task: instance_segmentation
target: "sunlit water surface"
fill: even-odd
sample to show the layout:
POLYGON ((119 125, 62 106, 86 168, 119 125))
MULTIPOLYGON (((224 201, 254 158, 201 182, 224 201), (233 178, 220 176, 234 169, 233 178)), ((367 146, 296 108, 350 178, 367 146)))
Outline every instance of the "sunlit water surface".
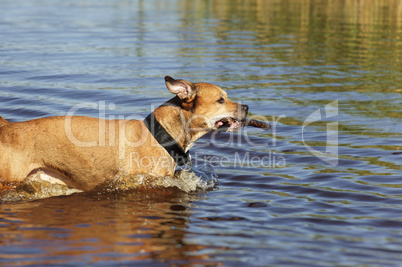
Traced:
POLYGON ((177 178, 150 180, 139 176, 125 182, 113 181, 93 191, 49 198, 52 194, 70 194, 68 190, 34 182, 3 191, 0 209, 0 263, 7 265, 74 265, 145 264, 164 265, 217 264, 332 266, 396 266, 402 262, 402 154, 401 150, 402 58, 402 4, 398 1, 191 1, 182 0, 162 1, 58 1, 4 1, 0 3, 0 115, 14 122, 55 115, 65 115, 75 107, 77 115, 112 118, 142 119, 155 107, 171 97, 162 78, 167 75, 192 81, 211 82, 224 88, 232 99, 250 105, 250 116, 271 121, 272 131, 248 128, 237 134, 212 134, 201 139, 191 151, 194 167, 204 172, 182 172, 177 178))

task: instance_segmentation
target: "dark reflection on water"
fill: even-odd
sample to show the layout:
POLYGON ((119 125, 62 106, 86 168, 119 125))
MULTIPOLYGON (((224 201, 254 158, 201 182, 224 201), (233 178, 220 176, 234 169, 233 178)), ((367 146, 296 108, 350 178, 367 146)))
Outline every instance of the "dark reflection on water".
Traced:
POLYGON ((398 265, 402 259, 402 196, 401 167, 402 4, 398 1, 258 1, 191 1, 183 0, 161 1, 87 1, 81 2, 36 0, 32 1, 2 1, 0 15, 0 116, 17 121, 53 115, 65 115, 73 106, 82 104, 76 115, 101 116, 99 108, 106 105, 105 117, 144 118, 154 106, 171 97, 163 82, 164 75, 217 84, 227 90, 232 99, 249 105, 251 114, 271 121, 274 127, 268 132, 250 128, 237 135, 213 134, 201 139, 191 151, 195 164, 212 163, 219 176, 218 186, 211 191, 184 192, 172 187, 161 189, 104 190, 39 200, 5 203, 0 205, 0 263, 7 265, 123 264, 230 265, 240 264, 265 265, 291 264, 308 266, 357 265, 375 266, 398 265), (337 151, 327 146, 327 131, 337 130, 337 151), (331 158, 327 151, 339 154, 331 158))
POLYGON ((203 257, 188 257, 185 252, 202 249, 196 245, 185 244, 183 240, 188 228, 189 218, 190 200, 200 198, 186 194, 176 190, 159 190, 126 191, 107 195, 85 194, 53 198, 15 205, 8 206, 2 210, 2 262, 8 264, 27 264, 31 265, 58 264, 80 262, 96 262, 104 264, 118 260, 123 264, 136 263, 146 263, 150 260, 172 262, 187 260, 195 263, 203 257))

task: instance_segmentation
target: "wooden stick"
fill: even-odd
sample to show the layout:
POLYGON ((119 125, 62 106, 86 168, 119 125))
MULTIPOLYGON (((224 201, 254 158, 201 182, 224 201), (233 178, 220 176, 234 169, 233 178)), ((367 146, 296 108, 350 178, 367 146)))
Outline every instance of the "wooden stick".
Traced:
POLYGON ((251 119, 246 119, 244 123, 245 123, 245 126, 250 126, 258 128, 261 128, 265 130, 270 130, 271 127, 269 123, 267 122, 260 121, 251 119))

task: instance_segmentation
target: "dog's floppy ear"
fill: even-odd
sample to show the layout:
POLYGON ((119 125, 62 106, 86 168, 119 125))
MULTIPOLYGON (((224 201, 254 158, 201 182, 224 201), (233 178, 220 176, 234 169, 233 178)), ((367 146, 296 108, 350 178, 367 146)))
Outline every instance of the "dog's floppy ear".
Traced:
POLYGON ((194 96, 195 92, 195 85, 192 83, 181 79, 177 80, 169 76, 165 76, 165 83, 170 92, 171 92, 177 95, 180 99, 185 100, 191 99, 194 96))

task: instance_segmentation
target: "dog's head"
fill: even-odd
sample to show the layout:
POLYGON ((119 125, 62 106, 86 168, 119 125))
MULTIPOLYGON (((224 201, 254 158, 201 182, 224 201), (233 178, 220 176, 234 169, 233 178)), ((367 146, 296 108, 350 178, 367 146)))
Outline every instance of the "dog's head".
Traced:
POLYGON ((192 125, 198 128, 203 128, 209 131, 227 131, 232 132, 238 130, 243 124, 248 112, 248 107, 249 106, 233 102, 227 98, 227 93, 217 86, 209 83, 192 83, 181 79, 177 80, 167 75, 164 80, 169 91, 177 95, 177 99, 176 100, 180 102, 180 106, 190 114, 190 120, 192 125))

